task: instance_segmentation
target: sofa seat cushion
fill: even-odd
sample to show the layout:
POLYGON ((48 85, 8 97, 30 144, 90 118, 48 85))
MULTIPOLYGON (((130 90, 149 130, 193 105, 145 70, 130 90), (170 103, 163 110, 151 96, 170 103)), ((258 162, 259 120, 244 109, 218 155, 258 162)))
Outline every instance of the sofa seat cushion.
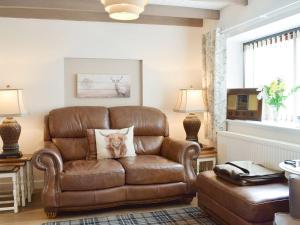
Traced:
POLYGON ((79 191, 98 190, 115 187, 123 186, 125 183, 125 172, 123 167, 118 161, 110 159, 104 159, 102 160, 82 160, 70 161, 65 163, 63 171, 60 177, 60 182, 62 191, 79 191))
POLYGON ((253 186, 239 186, 232 184, 217 177, 213 171, 207 171, 199 174, 197 180, 197 185, 199 193, 205 195, 244 220, 253 223, 260 223, 269 221, 273 221, 275 212, 285 212, 288 210, 289 200, 289 191, 287 183, 276 183, 253 186))
POLYGON ((129 157, 123 158, 118 160, 124 168, 126 172, 126 184, 135 184, 133 185, 142 184, 160 184, 180 182, 184 182, 184 167, 180 164, 169 160, 160 156, 154 155, 140 155, 133 157, 129 157))

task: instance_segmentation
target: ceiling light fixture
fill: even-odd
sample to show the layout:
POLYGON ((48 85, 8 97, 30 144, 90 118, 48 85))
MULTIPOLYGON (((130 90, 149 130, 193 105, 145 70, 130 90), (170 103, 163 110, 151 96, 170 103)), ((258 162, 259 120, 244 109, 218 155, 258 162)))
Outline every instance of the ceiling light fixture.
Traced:
POLYGON ((148 0, 101 0, 101 2, 104 6, 105 7, 105 11, 109 13, 110 18, 117 20, 133 20, 138 19, 140 14, 144 11, 144 8, 147 3, 148 0))

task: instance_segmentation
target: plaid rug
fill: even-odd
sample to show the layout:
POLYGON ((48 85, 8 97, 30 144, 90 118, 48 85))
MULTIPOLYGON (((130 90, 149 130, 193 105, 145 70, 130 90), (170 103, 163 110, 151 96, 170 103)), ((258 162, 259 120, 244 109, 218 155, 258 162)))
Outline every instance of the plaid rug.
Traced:
POLYGON ((75 220, 63 221, 49 222, 41 225, 153 225, 157 224, 170 225, 218 225, 213 222, 207 214, 203 212, 200 208, 194 207, 189 207, 187 208, 183 208, 164 210, 142 213, 131 213, 123 215, 111 216, 105 217, 101 217, 87 218, 75 220))

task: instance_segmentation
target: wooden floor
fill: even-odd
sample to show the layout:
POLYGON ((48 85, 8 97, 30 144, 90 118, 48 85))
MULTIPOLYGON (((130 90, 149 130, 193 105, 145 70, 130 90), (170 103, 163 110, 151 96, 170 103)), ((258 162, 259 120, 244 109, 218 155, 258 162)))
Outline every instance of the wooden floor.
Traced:
MULTIPOLYGON (((19 207, 19 213, 15 213, 7 211, 8 212, 0 212, 0 225, 40 225, 45 222, 50 221, 46 216, 43 211, 41 204, 40 196, 40 192, 33 193, 33 200, 30 204, 25 207, 19 207)), ((122 207, 97 211, 81 213, 64 214, 59 216, 56 220, 66 220, 86 217, 101 216, 117 215, 135 212, 144 212, 165 209, 190 206, 190 205, 186 205, 180 202, 175 203, 160 204, 144 206, 140 207, 122 207)), ((196 199, 194 199, 191 205, 196 206, 196 199)))

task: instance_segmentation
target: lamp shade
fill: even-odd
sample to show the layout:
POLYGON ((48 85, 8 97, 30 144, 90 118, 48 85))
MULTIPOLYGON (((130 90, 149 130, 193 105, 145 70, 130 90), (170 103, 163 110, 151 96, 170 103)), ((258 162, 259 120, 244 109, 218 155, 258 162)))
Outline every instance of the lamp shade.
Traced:
POLYGON ((180 89, 178 95, 177 102, 174 109, 175 112, 191 113, 192 112, 205 112, 207 111, 207 107, 204 100, 204 94, 202 89, 180 89))
POLYGON ((0 89, 0 116, 17 116, 21 115, 25 113, 25 110, 23 102, 23 93, 22 95, 23 90, 21 89, 0 89))
POLYGON ((112 19, 119 20, 134 20, 139 18, 140 12, 141 14, 144 10, 145 5, 147 4, 147 0, 101 0, 101 3, 104 5, 105 11, 109 13, 109 15, 112 19))

